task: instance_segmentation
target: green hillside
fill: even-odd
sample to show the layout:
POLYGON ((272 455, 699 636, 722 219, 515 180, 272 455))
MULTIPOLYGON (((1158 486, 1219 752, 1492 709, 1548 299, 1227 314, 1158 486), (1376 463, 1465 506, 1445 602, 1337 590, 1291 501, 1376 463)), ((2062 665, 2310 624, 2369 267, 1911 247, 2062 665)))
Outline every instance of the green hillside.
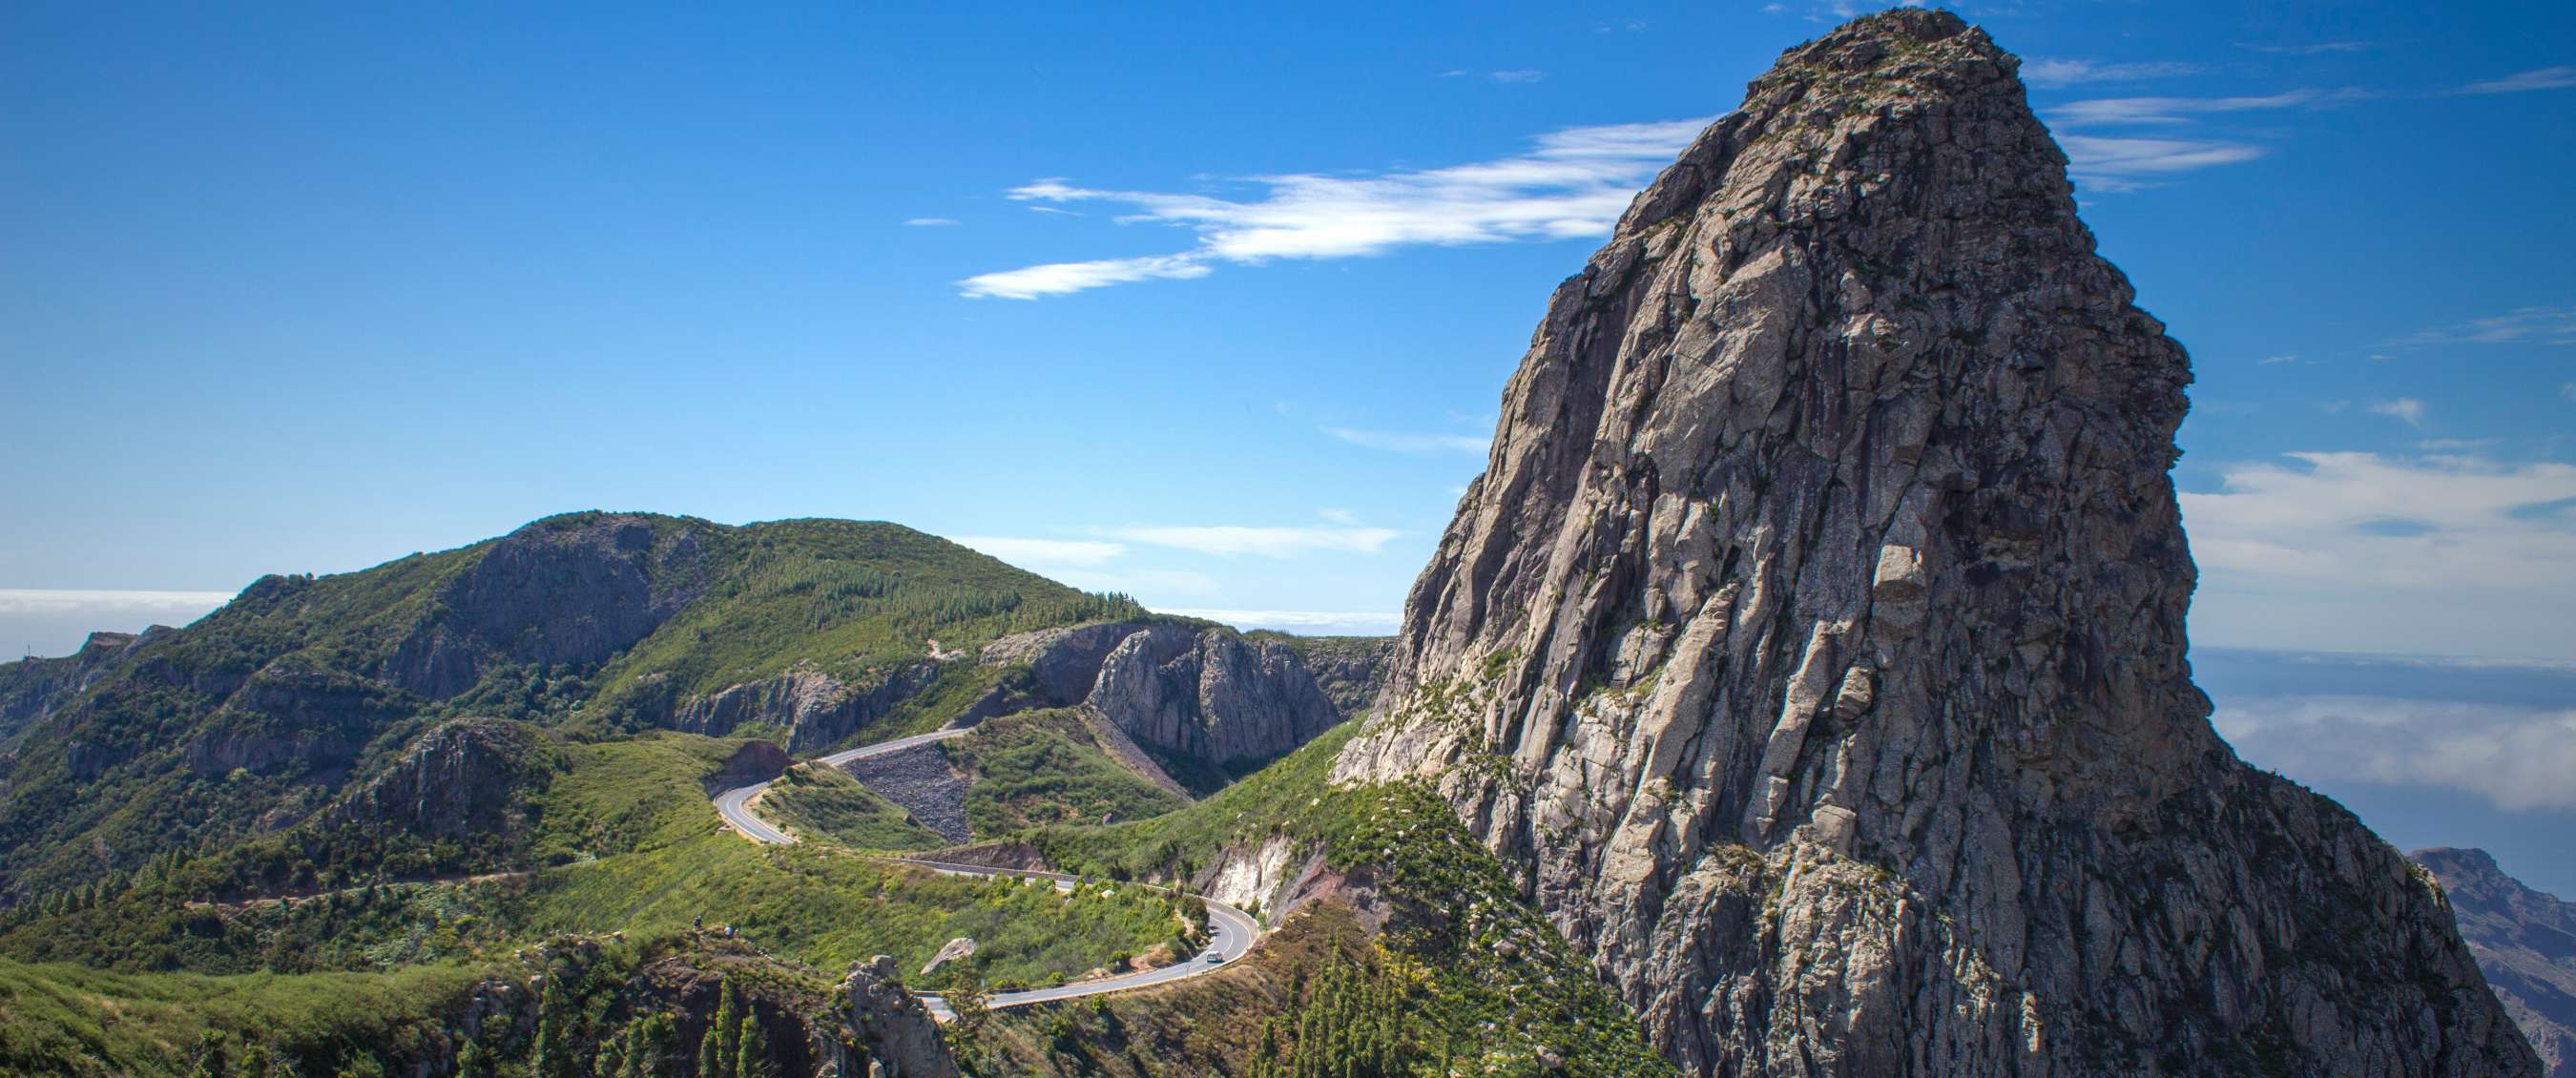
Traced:
MULTIPOLYGON (((937 538, 891 524, 807 519, 734 527, 683 517, 582 513, 542 519, 502 538, 338 576, 267 576, 200 622, 144 643, 76 696, 11 705, 53 712, 20 732, 17 751, 0 757, 0 902, 22 902, 140 870, 163 854, 220 850, 321 809, 438 721, 466 714, 517 718, 597 738, 677 723, 690 703, 722 689, 800 669, 837 680, 855 700, 834 726, 803 732, 806 739, 852 740, 879 718, 917 725, 940 720, 917 703, 971 700, 952 686, 992 676, 969 662, 932 662, 929 643, 965 655, 1003 633, 1142 612, 1125 597, 1087 595, 937 538)), ((781 734, 757 713, 724 721, 781 734)), ((33 670, 9 683, 29 697, 33 670)))

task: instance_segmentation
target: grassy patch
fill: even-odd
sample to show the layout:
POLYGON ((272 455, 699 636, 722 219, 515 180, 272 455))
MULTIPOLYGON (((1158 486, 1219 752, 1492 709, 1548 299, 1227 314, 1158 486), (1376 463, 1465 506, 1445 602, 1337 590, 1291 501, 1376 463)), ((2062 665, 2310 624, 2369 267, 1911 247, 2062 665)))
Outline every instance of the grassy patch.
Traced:
POLYGON ((607 686, 583 713, 611 725, 650 709, 647 698, 657 692, 679 700, 809 665, 855 686, 880 684, 898 664, 925 659, 930 638, 951 650, 972 650, 1008 632, 1140 615, 1143 609, 1125 597, 1088 595, 939 538, 891 524, 829 520, 794 520, 751 525, 726 533, 725 569, 712 580, 706 594, 603 669, 595 682, 607 686))
POLYGON ((801 838, 818 838, 861 849, 920 850, 947 845, 939 835, 911 822, 905 809, 870 791, 838 768, 807 763, 792 767, 761 796, 757 806, 766 818, 787 827, 801 838))
POLYGON ((917 969, 952 937, 976 939, 979 965, 996 982, 1033 983, 1074 975, 1173 937, 1179 928, 1176 905, 1164 896, 1142 888, 1100 888, 1069 895, 1048 887, 947 876, 881 862, 820 845, 757 846, 727 832, 649 851, 543 871, 504 903, 501 915, 529 935, 614 929, 647 935, 688 931, 695 917, 711 927, 730 924, 746 939, 772 952, 830 970, 880 953, 893 955, 905 969, 917 969))
POLYGON ((5 936, 8 953, 22 959, 72 958, 135 970, 190 968, 205 971, 360 969, 497 954, 516 943, 555 933, 671 934, 688 931, 693 918, 736 926, 748 942, 828 970, 884 952, 917 967, 953 936, 975 938, 988 976, 1027 984, 1079 973, 1170 939, 1180 925, 1171 901, 1146 889, 1063 897, 1045 888, 1014 889, 882 864, 821 843, 759 848, 722 827, 705 794, 704 783, 741 746, 741 740, 658 733, 630 740, 561 747, 564 768, 530 801, 534 832, 522 875, 472 884, 356 885, 317 900, 232 906, 204 906, 188 872, 65 913, 22 920, 5 936))
POLYGON ((429 1052, 455 1006, 467 996, 481 972, 462 966, 422 966, 388 974, 324 974, 211 977, 182 974, 124 975, 64 964, 27 965, 0 959, 0 1073, 77 1075, 188 1074, 207 1035, 259 1040, 262 1052, 307 1074, 381 1074, 378 1059, 429 1052))
POLYGON ((1025 712, 984 722, 974 734, 945 743, 942 747, 957 766, 974 777, 965 799, 969 822, 979 836, 999 836, 1035 826, 1077 822, 1097 823, 1107 813, 1124 820, 1154 816, 1182 807, 1186 802, 1110 759, 1085 728, 1079 715, 1065 708, 1025 712))

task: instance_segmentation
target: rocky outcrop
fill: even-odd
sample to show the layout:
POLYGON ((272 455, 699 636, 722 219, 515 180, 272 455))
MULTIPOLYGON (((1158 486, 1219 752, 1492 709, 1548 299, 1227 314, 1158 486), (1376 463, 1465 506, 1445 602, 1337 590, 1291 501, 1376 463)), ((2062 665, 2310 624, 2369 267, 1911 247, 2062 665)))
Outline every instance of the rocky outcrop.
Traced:
POLYGON ((597 664, 644 638, 703 590, 704 544, 693 521, 610 514, 576 514, 536 521, 498 540, 436 593, 431 613, 398 646, 387 663, 388 680, 432 700, 465 693, 493 668, 533 663, 578 666, 597 664))
POLYGON ((361 1048, 356 1057, 392 1064, 387 1073, 457 1074, 464 1043, 473 1041, 486 1061, 531 1059, 549 981, 581 993, 589 1008, 568 1018, 557 1016, 560 1051, 574 1061, 565 1073, 612 1073, 631 1063, 632 1074, 690 1074, 711 1036, 729 1052, 742 1043, 739 1025, 718 1031, 716 1017, 737 1014, 760 1030, 761 1055, 744 1060, 743 1071, 825 1078, 953 1078, 958 1072, 931 1014, 902 987, 891 957, 853 965, 836 985, 807 969, 769 957, 743 941, 696 934, 659 943, 639 968, 616 963, 595 937, 557 937, 517 952, 523 971, 478 982, 451 1017, 431 1059, 414 1061, 361 1048))
POLYGON ((425 835, 453 837, 481 833, 506 833, 517 828, 519 806, 550 774, 554 761, 543 734, 524 723, 501 719, 469 718, 446 722, 415 738, 394 763, 329 809, 329 821, 369 828, 392 828, 425 835))
POLYGON ((92 632, 73 655, 57 658, 29 658, 14 663, 0 664, 0 744, 5 744, 20 730, 67 704, 101 676, 130 658, 147 639, 157 639, 176 630, 156 625, 144 633, 92 632))
POLYGON ((982 649, 978 661, 989 666, 1028 663, 1026 691, 1035 698, 1025 706, 1058 707, 1078 704, 1091 693, 1103 662, 1112 650, 1131 636, 1148 628, 1150 623, 1122 621, 1020 633, 999 639, 982 649))
POLYGON ((1318 686, 1342 716, 1354 716, 1367 711, 1381 691, 1394 650, 1395 637, 1286 637, 1282 641, 1298 652, 1318 686))
POLYGON ((837 743, 937 682, 940 666, 926 661, 903 665, 872 687, 862 691, 810 666, 799 666, 775 677, 733 686, 682 702, 666 716, 655 716, 654 725, 722 737, 746 723, 762 722, 788 730, 788 748, 799 753, 816 751, 837 743))
POLYGON ((218 776, 234 770, 276 771, 333 783, 354 763, 360 750, 385 726, 410 716, 418 700, 371 680, 282 660, 253 674, 182 746, 186 766, 198 776, 218 776))
POLYGON ((987 666, 1026 665, 1023 675, 1000 684, 968 713, 970 722, 1033 707, 1089 706, 1141 747, 1226 769, 1281 756, 1339 722, 1342 714, 1320 688, 1297 650, 1277 639, 1249 638, 1228 629, 1148 621, 1108 623, 1011 635, 984 647, 978 660, 987 666))
POLYGON ((1505 395, 1491 455, 1411 594, 1381 713, 1336 763, 1340 782, 1430 776, 1484 842, 1527 867, 1530 896, 1637 1011, 1660 1048, 1692 1075, 2536 1074, 2537 1063, 2479 977, 2438 889, 2337 805, 2239 762, 2214 733, 2185 661, 2184 615, 2194 580, 2169 477, 2189 364, 2078 221, 2061 153, 2028 107, 2014 59, 1949 12, 1899 10, 1865 18, 1791 51, 1638 198, 1582 273, 1561 285, 1505 395))
POLYGON ((1276 641, 1254 642, 1226 629, 1189 630, 1171 626, 1151 626, 1125 637, 1102 661, 1087 702, 1142 746, 1228 768, 1282 756, 1339 722, 1340 717, 1293 649, 1276 641))
POLYGON ((944 944, 919 972, 926 977, 947 964, 968 960, 976 953, 977 945, 973 939, 966 937, 956 937, 944 944))
POLYGON ((2503 872, 2489 853, 2476 849, 2436 848, 2416 851, 2409 856, 2434 874, 2452 905, 2460 931, 2497 996, 2542 1060, 2547 1078, 2576 1078, 2576 904, 2531 888, 2503 872))
POLYGON ((958 1071, 932 1016, 918 999, 902 988, 894 960, 881 954, 865 964, 853 964, 840 989, 857 1052, 837 1061, 837 1073, 848 1078, 948 1078, 958 1071))

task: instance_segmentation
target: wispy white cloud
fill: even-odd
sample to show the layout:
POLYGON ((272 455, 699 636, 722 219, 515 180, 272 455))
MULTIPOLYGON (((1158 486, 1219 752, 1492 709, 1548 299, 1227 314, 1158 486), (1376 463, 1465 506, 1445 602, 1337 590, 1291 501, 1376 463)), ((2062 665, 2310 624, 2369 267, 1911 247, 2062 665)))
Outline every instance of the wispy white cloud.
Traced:
POLYGON ((2052 88, 2095 82, 2126 82, 2193 74, 2203 69, 2198 64, 2171 61, 2141 62, 2098 62, 2085 59, 2063 58, 2035 58, 2024 63, 2021 69, 2022 80, 2033 86, 2052 88))
POLYGON ((1358 176, 1305 173, 1254 178, 1264 190, 1258 197, 1236 199, 1205 194, 1084 188, 1060 179, 1042 180, 1011 190, 1009 198, 1042 206, 1096 201, 1130 208, 1119 222, 1176 225, 1196 233, 1196 247, 1169 255, 1048 264, 980 275, 961 283, 965 295, 1027 299, 1140 280, 1204 276, 1216 264, 1256 264, 1275 258, 1325 259, 1374 255, 1410 245, 1459 245, 1599 237, 1607 234, 1641 185, 1683 148, 1710 120, 1700 119, 1573 128, 1541 135, 1528 153, 1455 166, 1358 176))
POLYGON ((2576 402, 2576 382, 2567 382, 2560 385, 2560 395, 2571 402, 2576 402))
POLYGON ((2411 426, 2421 427, 2425 413, 2425 406, 2419 398, 2398 398, 2373 402, 2368 409, 2371 413, 2393 417, 2405 422, 2411 426))
POLYGON ((2318 108, 2353 102, 2377 96, 2368 90, 2349 88, 2333 90, 2301 89, 2266 95, 2211 97, 2133 97, 2081 100, 2045 110, 2051 126, 2059 130, 2090 126, 2157 124, 2162 125, 2185 123, 2192 116, 2294 108, 2318 108))
POLYGON ((1482 455, 1489 450, 1489 440, 1482 436, 1456 434, 1392 432, 1333 427, 1318 428, 1333 438, 1359 446, 1395 452, 1416 454, 1459 453, 1482 455))
POLYGON ((917 217, 904 220, 904 225, 911 227, 942 227, 959 225, 959 221, 954 219, 941 217, 917 217))
POLYGON ((2298 363, 2301 358, 2295 354, 2280 354, 2265 357, 2257 361, 2259 365, 2277 365, 2298 363))
POLYGON ((1106 541, 960 535, 949 537, 954 542, 1012 564, 1096 566, 1116 558, 1126 550, 1122 544, 1106 541))
POLYGON ((2337 650, 2536 657, 2576 655, 2576 624, 2565 612, 2576 607, 2576 464, 2549 462, 2508 463, 2473 453, 2394 454, 2319 452, 2225 466, 2219 490, 2179 495, 2191 547, 2202 574, 2191 612, 2195 639, 2213 645, 2279 646, 2284 641, 2337 650))
POLYGON ((2576 305, 2523 307, 2502 314, 2420 331, 2390 342, 2396 345, 2501 344, 2533 343, 2555 345, 2576 345, 2576 305))
POLYGON ((1346 509, 1326 507, 1318 510, 1319 517, 1333 523, 1348 525, 1358 525, 1357 515, 1346 509))
POLYGON ((2521 72, 2498 79, 2472 83, 2459 88, 2454 92, 2466 94, 2496 94, 2561 89, 2576 87, 2576 65, 2559 65, 2521 72))
POLYGON ((2467 793, 2507 811, 2576 810, 2576 710, 2384 697, 2280 696, 2233 700, 2214 715, 2215 726, 2249 760, 2307 782, 2358 781, 2389 785, 2433 787, 2467 793))
POLYGON ((1176 601, 1209 601, 1221 599, 1226 589, 1214 576, 1196 570, 1131 566, 1098 569, 1077 567, 1051 567, 1044 570, 1044 574, 1065 584, 1088 591, 1126 593, 1148 603, 1176 601))
POLYGON ((2195 557, 2205 569, 2245 573, 2264 581, 2447 593, 2447 601, 2474 602, 2477 589, 2508 589, 2576 604, 2576 512, 2566 507, 2576 496, 2576 465, 2551 462, 2507 464, 2469 454, 2403 457, 2357 452, 2290 453, 2297 466, 2262 461, 2224 468, 2220 492, 2180 494, 2195 557))
POLYGON ((2184 172, 2253 160, 2265 156, 2265 148, 2247 143, 2217 140, 2122 138, 2066 134, 2057 138, 2070 159, 2069 175, 2093 189, 2114 192, 2135 190, 2184 172))
POLYGON ((1489 76, 1493 81, 1508 84, 1522 84, 1540 82, 1547 76, 1545 71, 1533 69, 1492 71, 1489 76))
POLYGON ((974 276, 960 283, 963 295, 975 298, 1033 299, 1111 285, 1151 279, 1184 279, 1204 276, 1212 270, 1203 257, 1192 255, 1176 255, 1047 264, 974 276))
POLYGON ((1400 622, 1400 615, 1393 612, 1343 612, 1185 608, 1172 608, 1162 612, 1176 615, 1209 619, 1242 629, 1265 628, 1294 633, 1323 633, 1365 635, 1379 635, 1392 632, 1400 622))
POLYGON ((1107 529, 1108 534, 1130 541, 1223 556, 1250 555, 1284 559, 1317 552, 1374 554, 1403 533, 1394 529, 1370 527, 1307 527, 1224 525, 1150 526, 1107 529))
POLYGON ((2144 137, 2077 134, 2078 129, 2127 126, 2174 128, 2194 123, 2196 117, 2291 108, 2322 108, 2377 96, 2369 91, 2348 88, 2335 90, 2301 89, 2266 95, 2210 97, 2130 97, 2081 100, 2047 109, 2045 115, 2070 159, 2070 175, 2089 188, 2104 191, 2135 190, 2182 173, 2258 159, 2267 152, 2263 146, 2238 140, 2172 136, 2144 137))

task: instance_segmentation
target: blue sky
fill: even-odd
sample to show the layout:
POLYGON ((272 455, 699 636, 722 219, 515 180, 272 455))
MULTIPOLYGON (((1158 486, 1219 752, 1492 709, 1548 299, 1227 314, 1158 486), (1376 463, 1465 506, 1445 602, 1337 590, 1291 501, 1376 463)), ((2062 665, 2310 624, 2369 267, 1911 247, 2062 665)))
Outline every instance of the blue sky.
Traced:
MULTIPOLYGON (((1837 17, 1818 4, 1293 5, 1264 13, 1185 5, 994 12, 957 5, 773 8, 747 18, 709 8, 273 5, 253 9, 28 3, 0 8, 0 445, 14 472, 0 493, 0 629, 39 653, 68 650, 82 629, 185 619, 264 571, 346 571, 578 507, 654 509, 735 521, 814 515, 891 519, 964 540, 1061 579, 1249 623, 1384 632, 1481 456, 1500 389, 1556 281, 1577 269, 1636 186, 1778 54, 1837 17)), ((2202 645, 2570 661, 2576 650, 2576 197, 2576 15, 2560 5, 2018 3, 1959 8, 2027 61, 2034 102, 2071 151, 2087 220, 2198 365, 2178 479, 2203 576, 2193 627, 2202 645)))

